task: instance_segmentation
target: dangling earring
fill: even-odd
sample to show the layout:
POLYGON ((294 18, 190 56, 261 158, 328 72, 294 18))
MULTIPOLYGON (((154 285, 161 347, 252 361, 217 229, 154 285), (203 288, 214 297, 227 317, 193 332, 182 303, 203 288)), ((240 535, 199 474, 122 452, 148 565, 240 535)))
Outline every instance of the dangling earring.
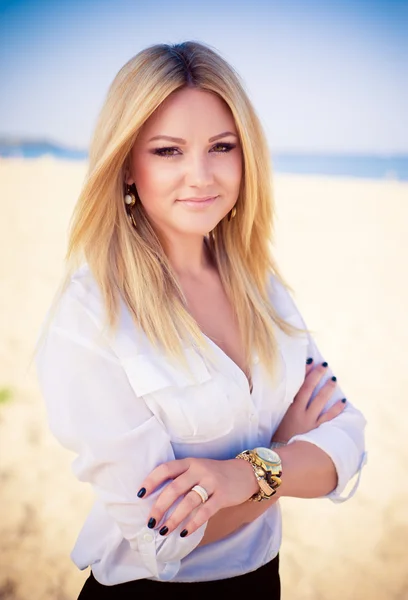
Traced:
POLYGON ((125 207, 126 205, 126 211, 128 215, 133 226, 136 228, 136 222, 134 217, 131 211, 131 209, 136 203, 136 198, 132 191, 131 190, 131 186, 127 185, 126 186, 126 193, 124 197, 125 207))
POLYGON ((233 219, 236 215, 236 207, 234 206, 230 212, 228 216, 228 222, 230 222, 232 218, 233 219))
POLYGON ((133 194, 129 185, 127 185, 126 195, 124 197, 124 201, 127 206, 130 207, 134 206, 134 205, 136 202, 136 198, 134 194, 133 194))

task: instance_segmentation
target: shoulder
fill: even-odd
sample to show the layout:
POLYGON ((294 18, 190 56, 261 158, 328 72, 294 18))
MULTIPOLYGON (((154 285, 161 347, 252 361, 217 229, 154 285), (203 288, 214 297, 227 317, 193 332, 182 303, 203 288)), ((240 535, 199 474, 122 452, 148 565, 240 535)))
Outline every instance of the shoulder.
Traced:
POLYGON ((66 279, 51 319, 51 327, 66 332, 70 332, 71 336, 77 334, 77 337, 98 339, 98 343, 111 347, 115 352, 122 353, 124 348, 128 352, 140 351, 149 347, 147 338, 141 329, 137 327, 122 297, 119 296, 117 320, 114 328, 109 327, 105 303, 101 289, 88 264, 84 264, 66 279))
POLYGON ((278 316, 285 320, 298 312, 292 296, 294 292, 290 286, 285 282, 281 275, 273 273, 270 273, 268 277, 268 295, 272 305, 278 316))
POLYGON ((50 323, 52 327, 57 327, 72 330, 81 328, 82 320, 84 319, 93 321, 97 325, 102 325, 104 314, 102 296, 98 285, 88 265, 85 263, 72 274, 66 277, 62 283, 50 311, 50 323))
POLYGON ((304 320, 299 310, 293 297, 295 292, 293 290, 280 274, 271 273, 269 277, 268 288, 269 298, 276 317, 278 317, 278 329, 282 330, 286 335, 284 339, 287 340, 286 336, 293 337, 300 339, 302 344, 308 343, 308 330, 304 320))
POLYGON ((66 291, 68 297, 75 297, 78 301, 88 302, 101 303, 102 299, 100 289, 94 277, 88 264, 84 262, 71 276, 68 283, 66 291))

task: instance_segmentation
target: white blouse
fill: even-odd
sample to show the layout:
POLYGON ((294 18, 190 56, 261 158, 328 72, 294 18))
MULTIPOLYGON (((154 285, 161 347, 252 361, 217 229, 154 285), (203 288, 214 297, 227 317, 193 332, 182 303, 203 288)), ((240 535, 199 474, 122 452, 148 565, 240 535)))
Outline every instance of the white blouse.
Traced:
MULTIPOLYGON (((107 342, 102 333, 103 308, 98 286, 85 264, 76 272, 62 298, 37 357, 38 378, 46 404, 51 430, 62 445, 76 453, 72 468, 79 480, 91 483, 96 495, 95 503, 80 532, 71 557, 80 570, 91 566, 95 578, 102 584, 111 585, 141 578, 182 582, 213 580, 236 576, 256 569, 277 556, 281 541, 281 518, 279 502, 275 503, 259 518, 218 542, 199 547, 206 525, 183 539, 179 534, 184 524, 164 538, 146 526, 149 512, 158 492, 143 500, 137 497, 141 482, 157 465, 176 458, 203 457, 223 460, 232 458, 242 450, 259 446, 269 446, 273 434, 304 380, 306 358, 311 356, 317 364, 324 360, 310 336, 289 337, 276 327, 281 359, 277 384, 273 386, 255 354, 252 366, 253 390, 251 394, 245 374, 218 346, 207 338, 215 354, 215 361, 210 361, 190 346, 184 349, 192 373, 181 370, 150 344, 143 332, 135 326, 126 307, 122 302, 119 327, 114 337, 107 342)), ((290 441, 305 440, 323 449, 333 460, 338 476, 338 487, 326 497, 338 503, 354 494, 365 461, 364 436, 365 418, 348 400, 341 415, 306 434, 293 437, 290 441), (341 494, 349 481, 359 472, 354 489, 344 499, 341 494)), ((305 325, 288 292, 272 277, 271 282, 271 302, 284 319, 301 328, 305 325)), ((330 404, 343 397, 343 392, 337 387, 330 404)), ((329 367, 315 394, 332 374, 329 367)))

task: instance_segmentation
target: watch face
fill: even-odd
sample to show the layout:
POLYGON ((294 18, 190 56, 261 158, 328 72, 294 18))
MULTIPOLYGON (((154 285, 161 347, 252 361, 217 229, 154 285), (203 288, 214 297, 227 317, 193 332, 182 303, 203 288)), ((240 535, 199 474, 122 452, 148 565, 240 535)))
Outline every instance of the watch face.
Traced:
POLYGON ((280 463, 280 459, 277 453, 272 450, 268 448, 262 447, 258 447, 260 448, 255 448, 255 451, 261 459, 262 460, 273 464, 280 463))
POLYGON ((263 462, 264 462, 266 469, 274 475, 279 475, 281 472, 281 460, 278 454, 272 450, 268 448, 263 447, 259 447, 254 449, 254 451, 263 462))

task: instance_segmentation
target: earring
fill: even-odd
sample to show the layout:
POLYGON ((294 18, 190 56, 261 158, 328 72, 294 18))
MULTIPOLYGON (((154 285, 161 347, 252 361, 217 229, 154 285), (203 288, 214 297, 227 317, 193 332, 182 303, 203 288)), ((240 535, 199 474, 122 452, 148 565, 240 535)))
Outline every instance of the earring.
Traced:
POLYGON ((127 206, 132 207, 136 202, 136 198, 134 194, 132 192, 129 185, 127 185, 126 195, 124 197, 124 201, 127 206))
POLYGON ((236 215, 236 207, 234 206, 230 212, 228 216, 228 222, 230 222, 232 218, 233 219, 236 215))
POLYGON ((126 211, 132 224, 135 229, 136 227, 136 222, 134 217, 131 211, 131 209, 136 203, 136 197, 131 190, 131 188, 128 184, 126 187, 126 193, 124 197, 125 207, 126 205, 126 211))

